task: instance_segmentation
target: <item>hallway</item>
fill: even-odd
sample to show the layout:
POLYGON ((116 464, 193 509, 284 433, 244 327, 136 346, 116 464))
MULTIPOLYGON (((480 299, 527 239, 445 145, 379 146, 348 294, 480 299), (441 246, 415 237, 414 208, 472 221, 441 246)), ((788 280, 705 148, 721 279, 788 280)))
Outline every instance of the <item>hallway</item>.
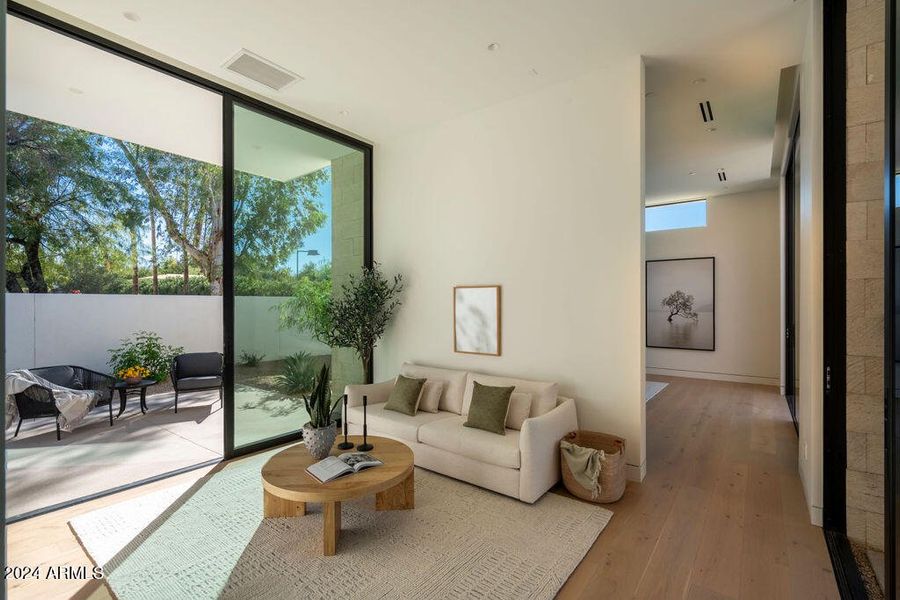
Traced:
POLYGON ((810 524, 797 467, 798 441, 785 403, 775 387, 689 379, 653 377, 671 384, 647 404, 648 473, 642 485, 630 484, 623 501, 611 506, 615 516, 560 592, 559 599, 620 598, 768 598, 839 598, 822 530, 810 524))

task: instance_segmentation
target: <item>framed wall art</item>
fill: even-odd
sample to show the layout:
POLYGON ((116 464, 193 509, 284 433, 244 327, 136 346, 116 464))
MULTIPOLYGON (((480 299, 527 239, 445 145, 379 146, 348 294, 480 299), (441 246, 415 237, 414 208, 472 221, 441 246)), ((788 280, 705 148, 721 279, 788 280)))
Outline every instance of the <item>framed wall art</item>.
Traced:
POLYGON ((500 356, 501 352, 501 297, 499 285, 461 285, 454 287, 454 352, 461 353, 500 356))
POLYGON ((646 346, 652 348, 666 348, 711 351, 715 351, 715 257, 709 257, 646 261, 646 346))

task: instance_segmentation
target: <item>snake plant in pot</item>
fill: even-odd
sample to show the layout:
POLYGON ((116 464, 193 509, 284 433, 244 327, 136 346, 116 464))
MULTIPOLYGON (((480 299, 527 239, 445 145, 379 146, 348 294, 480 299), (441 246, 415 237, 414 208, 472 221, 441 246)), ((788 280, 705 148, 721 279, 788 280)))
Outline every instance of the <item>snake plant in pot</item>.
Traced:
POLYGON ((330 389, 330 371, 328 365, 323 365, 316 379, 312 392, 307 396, 303 396, 306 411, 310 420, 303 427, 303 438, 309 453, 315 458, 320 460, 329 455, 336 438, 337 432, 336 425, 332 417, 333 412, 339 401, 339 396, 332 404, 330 389))

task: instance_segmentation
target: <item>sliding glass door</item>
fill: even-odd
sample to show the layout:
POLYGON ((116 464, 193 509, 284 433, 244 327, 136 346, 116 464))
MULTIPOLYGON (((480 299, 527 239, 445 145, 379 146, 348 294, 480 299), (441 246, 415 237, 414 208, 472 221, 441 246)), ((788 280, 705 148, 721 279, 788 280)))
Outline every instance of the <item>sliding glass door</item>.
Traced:
POLYGON ((303 400, 323 364, 331 366, 333 394, 341 394, 345 384, 363 382, 363 370, 352 352, 331 348, 316 339, 314 332, 323 306, 365 262, 366 159, 364 152, 252 107, 235 102, 232 109, 233 137, 233 200, 231 204, 232 239, 230 244, 233 275, 230 357, 233 380, 233 447, 239 451, 267 445, 283 438, 297 437, 307 419, 303 400))

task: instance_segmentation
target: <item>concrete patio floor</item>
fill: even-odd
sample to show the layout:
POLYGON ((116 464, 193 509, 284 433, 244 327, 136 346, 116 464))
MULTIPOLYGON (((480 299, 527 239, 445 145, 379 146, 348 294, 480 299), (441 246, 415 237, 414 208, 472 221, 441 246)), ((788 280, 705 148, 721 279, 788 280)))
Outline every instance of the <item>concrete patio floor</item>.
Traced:
MULTIPOLYGON (((11 517, 96 493, 175 470, 222 458, 224 414, 217 390, 180 395, 178 413, 174 413, 174 395, 170 393, 147 395, 147 414, 141 414, 138 397, 129 398, 124 413, 109 426, 107 407, 96 407, 73 432, 62 432, 62 440, 56 441, 54 419, 48 418, 23 421, 19 436, 14 439, 15 423, 6 431, 7 449, 7 516, 11 517)), ((301 404, 277 394, 238 384, 235 393, 235 441, 238 446, 298 429, 307 419, 301 404)), ((114 417, 118 410, 117 398, 114 402, 114 417)))

